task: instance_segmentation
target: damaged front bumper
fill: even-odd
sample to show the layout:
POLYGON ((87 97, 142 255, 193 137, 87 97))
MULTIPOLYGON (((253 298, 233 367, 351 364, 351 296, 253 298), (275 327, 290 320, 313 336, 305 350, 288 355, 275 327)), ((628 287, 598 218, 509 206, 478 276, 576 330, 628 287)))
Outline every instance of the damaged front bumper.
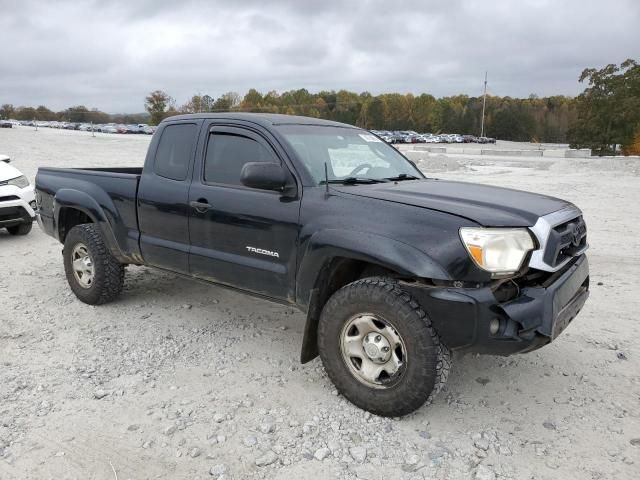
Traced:
POLYGON ((553 276, 550 281, 537 285, 520 287, 514 297, 502 302, 498 300, 489 286, 480 288, 454 288, 428 287, 414 283, 402 284, 422 305, 442 340, 453 350, 465 352, 506 355, 531 351, 550 343, 566 328, 581 310, 589 295, 589 270, 587 257, 583 254, 553 276))

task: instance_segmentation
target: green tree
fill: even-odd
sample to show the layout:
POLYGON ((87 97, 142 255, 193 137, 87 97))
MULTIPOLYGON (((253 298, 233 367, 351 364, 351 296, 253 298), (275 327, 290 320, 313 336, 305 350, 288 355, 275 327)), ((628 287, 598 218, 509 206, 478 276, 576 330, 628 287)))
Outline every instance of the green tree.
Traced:
POLYGON ((255 89, 251 88, 244 97, 240 105, 241 111, 258 112, 263 111, 263 105, 264 99, 262 94, 255 89))
POLYGON ((57 120, 57 116, 58 115, 45 106, 41 105, 36 108, 35 113, 35 117, 37 120, 48 121, 52 121, 57 120))
POLYGON ((34 120, 36 117, 36 113, 34 108, 32 107, 18 107, 15 114, 16 120, 20 120, 29 121, 34 120))
POLYGON ((13 105, 11 104, 3 104, 0 108, 0 118, 9 119, 14 117, 15 113, 15 109, 13 105))
POLYGON ((385 129, 394 130, 405 130, 413 128, 413 125, 410 116, 410 107, 406 96, 398 93, 392 93, 390 94, 384 94, 382 97, 385 104, 385 129))
POLYGON ((594 68, 585 69, 579 78, 579 82, 587 82, 588 86, 577 98, 577 117, 571 126, 569 136, 572 146, 592 148, 596 153, 605 154, 615 153, 617 145, 632 145, 634 141, 634 136, 640 129, 640 65, 631 58, 618 65, 610 64, 599 70, 594 68))
POLYGON ((432 132, 436 129, 434 127, 436 123, 435 118, 436 110, 435 108, 436 100, 432 95, 426 94, 421 94, 421 95, 413 99, 412 106, 412 116, 415 128, 421 132, 432 132))
POLYGON ((160 90, 155 90, 148 95, 145 99, 145 109, 150 113, 150 122, 152 125, 156 125, 161 122, 168 110, 174 106, 175 102, 173 98, 165 92, 160 90))
POLYGON ((240 105, 241 101, 240 95, 236 92, 228 92, 225 93, 213 103, 212 110, 221 112, 226 111, 230 111, 234 109, 240 105))
POLYGON ((378 96, 366 102, 362 107, 360 118, 358 123, 364 128, 371 129, 385 129, 385 105, 383 100, 378 96))
POLYGON ((533 118, 524 105, 512 102, 507 102, 493 115, 491 123, 486 130, 487 134, 504 140, 521 141, 531 141, 535 136, 535 123, 533 118))
POLYGON ((211 96, 206 95, 196 94, 191 97, 185 104, 180 107, 179 111, 182 113, 195 113, 208 112, 213 110, 213 104, 214 102, 211 96))
POLYGON ((71 107, 62 112, 61 111, 61 116, 64 121, 81 123, 90 122, 92 121, 91 117, 91 113, 88 108, 82 105, 71 107))

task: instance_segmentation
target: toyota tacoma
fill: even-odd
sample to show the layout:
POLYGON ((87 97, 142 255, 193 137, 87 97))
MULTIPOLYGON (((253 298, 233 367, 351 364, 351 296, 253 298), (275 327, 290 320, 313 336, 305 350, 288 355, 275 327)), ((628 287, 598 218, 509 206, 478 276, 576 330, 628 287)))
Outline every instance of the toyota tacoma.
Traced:
POLYGON ((86 304, 102 304, 115 299, 122 291, 126 265, 147 265, 232 288, 298 308, 307 315, 300 361, 307 362, 319 355, 327 373, 339 391, 355 405, 382 416, 403 416, 430 401, 447 380, 452 352, 508 355, 532 351, 553 341, 579 313, 589 294, 586 227, 581 211, 571 203, 556 198, 504 188, 428 178, 410 160, 370 132, 344 124, 311 118, 270 114, 210 113, 176 116, 162 121, 152 138, 143 168, 39 168, 36 180, 37 219, 42 229, 63 244, 63 263, 70 289, 86 304))

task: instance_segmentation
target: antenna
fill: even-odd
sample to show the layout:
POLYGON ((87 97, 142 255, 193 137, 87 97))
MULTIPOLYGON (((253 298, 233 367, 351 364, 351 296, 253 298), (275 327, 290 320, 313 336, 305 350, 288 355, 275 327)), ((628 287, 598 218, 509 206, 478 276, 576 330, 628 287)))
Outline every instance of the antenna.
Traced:
POLYGON ((487 71, 485 71, 484 87, 483 102, 482 112, 481 129, 481 137, 484 137, 484 126, 485 112, 486 100, 487 80, 487 71))
POLYGON ((327 163, 325 160, 324 164, 325 180, 326 192, 327 196, 329 193, 329 189, 328 172, 328 168, 327 163))

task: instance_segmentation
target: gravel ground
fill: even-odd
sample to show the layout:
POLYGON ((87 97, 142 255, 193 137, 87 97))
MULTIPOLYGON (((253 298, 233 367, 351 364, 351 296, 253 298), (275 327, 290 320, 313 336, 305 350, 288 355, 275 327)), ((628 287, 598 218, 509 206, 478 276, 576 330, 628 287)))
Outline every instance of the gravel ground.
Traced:
MULTIPOLYGON (((640 309, 640 298, 636 290, 640 275, 640 245, 638 164, 622 161, 449 157, 425 154, 419 166, 441 178, 465 180, 531 190, 567 198, 582 207, 589 225, 592 296, 580 316, 556 342, 534 353, 515 357, 470 356, 456 358, 447 386, 432 405, 402 419, 382 419, 359 410, 336 393, 318 359, 302 367, 297 361, 305 318, 299 311, 142 267, 128 268, 125 290, 119 301, 96 308, 81 303, 71 294, 63 274, 61 246, 37 228, 27 237, 15 238, 0 231, 0 479, 211 479, 418 479, 435 478, 468 479, 631 479, 640 477, 640 328, 635 315, 640 309)), ((24 127, 0 131, 0 153, 8 154, 32 181, 38 166, 141 166, 149 137, 101 135, 24 127)))

